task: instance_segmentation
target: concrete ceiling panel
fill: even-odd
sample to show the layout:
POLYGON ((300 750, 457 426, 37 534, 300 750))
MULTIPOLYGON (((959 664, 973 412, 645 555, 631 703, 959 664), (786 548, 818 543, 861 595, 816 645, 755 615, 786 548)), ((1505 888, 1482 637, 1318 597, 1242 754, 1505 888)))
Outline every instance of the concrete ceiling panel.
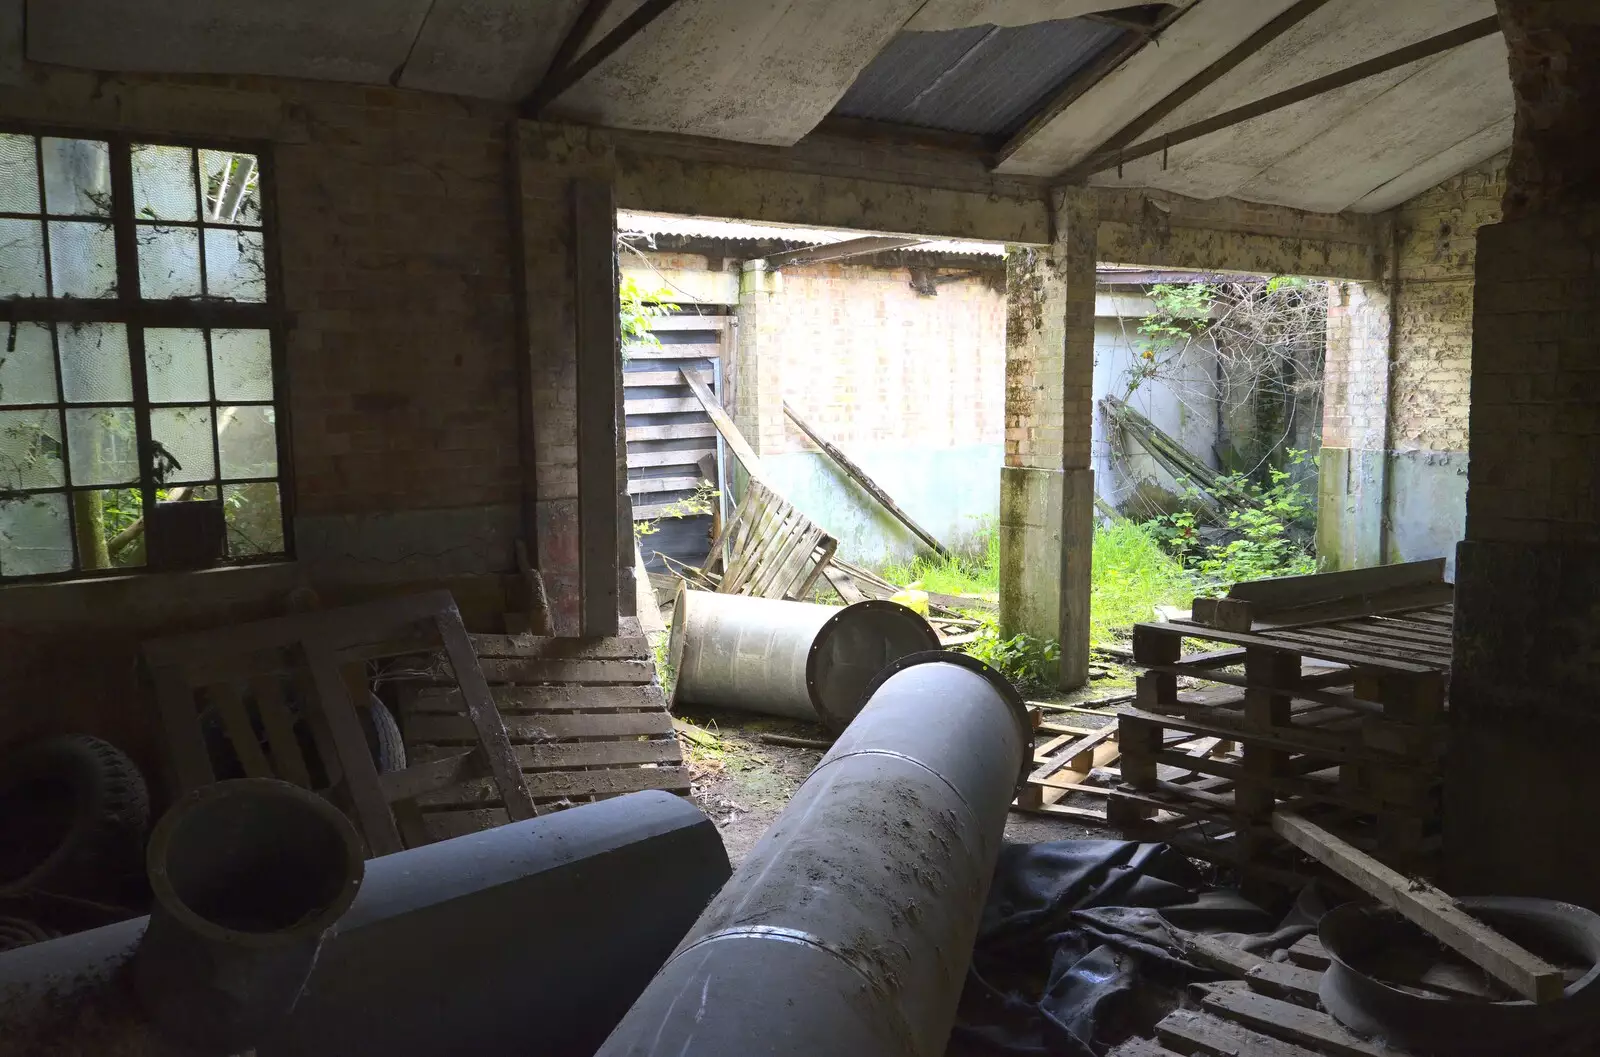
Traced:
POLYGON ((1476 166, 1510 148, 1513 135, 1514 115, 1508 115, 1496 123, 1453 145, 1409 171, 1377 188, 1349 207, 1352 212, 1375 213, 1394 208, 1456 175, 1476 166))
POLYGON ((928 0, 903 27, 915 31, 935 31, 986 25, 1013 27, 1046 21, 1070 18, 1134 5, 1113 0, 928 0))
POLYGON ((518 100, 526 97, 546 71, 553 56, 586 0, 546 0, 530 4, 527 0, 436 0, 416 41, 400 82, 401 87, 499 100, 518 100))
POLYGON ((192 73, 252 73, 337 81, 384 84, 405 60, 429 7, 429 0, 278 0, 255 4, 202 0, 31 0, 27 9, 27 50, 31 60, 100 70, 192 73))
POLYGON ((1504 40, 1497 34, 1452 51, 1370 101, 1342 121, 1294 151, 1233 192, 1248 200, 1292 205, 1321 212, 1339 212, 1384 185, 1486 129, 1500 125, 1515 113, 1504 40))
POLYGON ((1147 45, 1087 91, 997 167, 1000 173, 1042 176, 1054 176, 1082 160, 1148 108, 1229 53, 1235 46, 1290 6, 1296 0, 1202 0, 1176 20, 1155 43, 1147 45))
POLYGON ((680 0, 555 102, 549 114, 597 124, 776 145, 792 145, 822 120, 863 69, 921 5, 921 0, 791 0, 764 4, 745 0, 680 0))

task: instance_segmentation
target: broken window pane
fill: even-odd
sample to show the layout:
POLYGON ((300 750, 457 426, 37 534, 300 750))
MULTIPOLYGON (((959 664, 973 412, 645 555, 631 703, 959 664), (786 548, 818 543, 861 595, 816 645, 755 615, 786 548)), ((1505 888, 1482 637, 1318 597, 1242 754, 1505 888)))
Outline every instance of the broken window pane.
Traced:
POLYGON ((142 220, 169 220, 192 221, 197 219, 197 213, 192 150, 175 146, 135 145, 131 149, 131 161, 135 216, 142 220))
POLYGON ((110 216, 112 199, 108 150, 106 142, 45 137, 42 141, 46 211, 53 215, 78 216, 110 216))
POLYGON ((51 276, 54 295, 58 297, 85 298, 110 298, 116 296, 117 283, 114 234, 110 224, 70 221, 51 221, 49 230, 51 276))
POLYGON ((277 472, 275 409, 269 406, 236 406, 223 408, 218 419, 218 435, 223 478, 231 479, 275 476, 277 472))
POLYGON ((64 572, 73 567, 73 554, 66 495, 58 493, 17 497, 0 500, 0 575, 17 576, 64 572))
POLYGON ((198 229, 141 225, 137 229, 138 253, 141 297, 152 299, 199 297, 201 293, 198 229))
POLYGON ((41 297, 46 295, 43 234, 41 222, 32 220, 0 218, 0 297, 41 297))
POLYGON ((8 490, 55 487, 66 484, 62 455, 60 411, 53 409, 32 409, 21 411, 0 411, 0 487, 8 490))
POLYGON ((254 155, 203 149, 200 153, 201 177, 205 199, 205 218, 208 222, 260 226, 261 221, 258 161, 254 155))
POLYGON ((267 401, 273 398, 272 360, 270 332, 264 330, 232 331, 217 330, 212 332, 212 349, 215 377, 216 396, 219 401, 267 401))
POLYGON ((39 213, 39 191, 35 141, 32 135, 0 134, 0 212, 39 213))
POLYGON ((79 566, 85 569, 101 569, 138 567, 146 564, 142 520, 142 493, 138 487, 124 488, 73 492, 71 498, 79 549, 79 566))
POLYGON ((55 403, 57 399, 55 359, 48 325, 35 323, 0 323, 0 404, 55 403))
POLYGON ((266 301, 266 291, 263 237, 260 231, 207 228, 205 234, 207 296, 243 301, 266 301))
POLYGON ((133 399, 133 392, 126 329, 123 324, 59 324, 57 333, 61 356, 63 392, 68 403, 127 401, 133 399))
POLYGON ((151 436, 157 447, 154 453, 156 483, 168 485, 209 480, 215 477, 212 421, 212 410, 208 405, 170 408, 153 408, 150 413, 151 436))
POLYGON ((210 399, 204 336, 201 330, 146 328, 144 335, 148 395, 151 402, 164 403, 206 401, 210 399))
POLYGON ((285 547, 279 485, 273 481, 223 485, 224 513, 227 529, 227 551, 231 558, 284 553, 285 547))
POLYGON ((66 419, 71 478, 74 485, 112 485, 133 483, 138 479, 137 439, 133 409, 126 407, 110 408, 68 408, 66 419))

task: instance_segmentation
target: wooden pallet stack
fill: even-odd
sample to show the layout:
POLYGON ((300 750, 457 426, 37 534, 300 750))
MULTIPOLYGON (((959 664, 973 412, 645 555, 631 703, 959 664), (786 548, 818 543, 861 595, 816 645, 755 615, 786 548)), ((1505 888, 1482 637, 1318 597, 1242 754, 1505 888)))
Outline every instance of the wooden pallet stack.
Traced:
POLYGON ((1401 870, 1428 873, 1436 849, 1446 686, 1450 655, 1451 605, 1407 587, 1412 608, 1390 608, 1366 598, 1353 616, 1340 617, 1325 606, 1298 619, 1256 620, 1244 631, 1180 621, 1142 624, 1134 630, 1134 662, 1145 670, 1138 680, 1136 702, 1119 717, 1121 784, 1110 794, 1109 821, 1148 831, 1202 857, 1271 874, 1296 861, 1269 830, 1273 808, 1288 804, 1401 870), (1174 736, 1216 738, 1200 756, 1174 748, 1174 736))
MULTIPOLYGON (((601 638, 560 638, 523 635, 472 635, 471 641, 504 723, 529 793, 540 812, 652 788, 687 795, 691 784, 638 619, 624 617, 620 636, 601 638)), ((429 685, 427 679, 401 684, 401 723, 409 759, 415 763, 450 760, 471 735, 458 693, 448 685, 429 685)), ((493 783, 469 779, 442 792, 417 798, 428 834, 437 840, 503 825, 509 819, 493 783)), ((437 658, 429 678, 439 684, 448 683, 448 668, 437 658)))

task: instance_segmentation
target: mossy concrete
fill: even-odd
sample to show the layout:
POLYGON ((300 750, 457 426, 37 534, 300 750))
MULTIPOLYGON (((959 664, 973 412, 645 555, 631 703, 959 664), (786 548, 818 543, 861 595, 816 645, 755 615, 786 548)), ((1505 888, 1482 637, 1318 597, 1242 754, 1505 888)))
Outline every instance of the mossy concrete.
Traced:
POLYGON ((1061 540, 1061 516, 1065 478, 1062 471, 1007 466, 1001 471, 999 538, 999 620, 1003 635, 1027 634, 1043 639, 1057 639, 1060 633, 1061 607, 1060 584, 1061 540))

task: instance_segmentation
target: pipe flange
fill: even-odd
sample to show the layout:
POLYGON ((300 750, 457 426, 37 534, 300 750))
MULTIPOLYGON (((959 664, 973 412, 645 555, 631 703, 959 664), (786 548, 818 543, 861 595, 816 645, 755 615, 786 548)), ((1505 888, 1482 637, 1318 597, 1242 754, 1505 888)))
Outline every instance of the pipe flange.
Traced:
POLYGON ((938 635, 923 617, 908 606, 886 599, 870 599, 854 603, 840 609, 824 623, 815 636, 807 652, 804 675, 806 691, 822 725, 835 735, 841 734, 864 705, 878 684, 873 681, 848 715, 833 715, 827 707, 818 684, 818 670, 821 652, 829 641, 827 632, 843 623, 857 619, 863 613, 881 612, 899 618, 922 635, 924 649, 908 656, 940 651, 938 635))

